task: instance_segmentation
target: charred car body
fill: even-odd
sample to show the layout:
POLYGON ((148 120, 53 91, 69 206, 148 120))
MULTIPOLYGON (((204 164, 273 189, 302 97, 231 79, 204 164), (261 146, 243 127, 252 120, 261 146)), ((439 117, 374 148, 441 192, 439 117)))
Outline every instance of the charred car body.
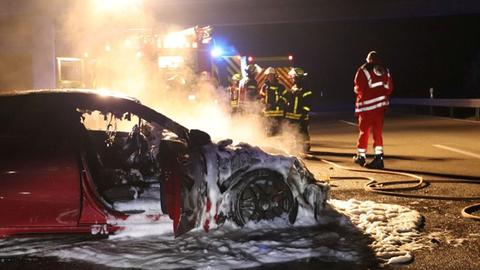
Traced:
POLYGON ((232 145, 230 139, 213 143, 208 134, 198 130, 190 130, 133 99, 112 94, 102 95, 93 90, 42 90, 17 92, 0 96, 0 227, 0 236, 39 233, 109 233, 122 228, 123 224, 128 224, 130 216, 141 215, 153 220, 167 214, 173 221, 175 237, 201 225, 206 229, 222 224, 225 220, 232 220, 240 225, 265 219, 285 218, 294 223, 299 207, 311 208, 319 215, 328 197, 329 185, 318 182, 298 158, 279 155, 271 155, 258 148, 246 144, 232 145))

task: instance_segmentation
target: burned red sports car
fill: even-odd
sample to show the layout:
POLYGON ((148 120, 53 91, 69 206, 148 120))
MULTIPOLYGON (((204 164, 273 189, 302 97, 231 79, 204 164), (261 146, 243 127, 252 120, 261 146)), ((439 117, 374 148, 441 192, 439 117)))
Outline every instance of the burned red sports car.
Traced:
POLYGON ((299 207, 310 208, 318 215, 323 208, 329 193, 329 186, 317 181, 298 158, 280 155, 271 155, 256 147, 245 144, 232 145, 231 139, 213 143, 208 134, 198 130, 190 130, 135 100, 131 98, 110 94, 100 94, 95 90, 40 90, 18 92, 0 95, 0 223, 0 236, 43 233, 110 233, 120 229, 129 222, 131 216, 142 216, 153 220, 167 214, 173 221, 173 230, 176 236, 186 232, 195 227, 209 228, 212 223, 221 224, 227 220, 231 220, 240 225, 265 219, 284 218, 294 224, 299 207))

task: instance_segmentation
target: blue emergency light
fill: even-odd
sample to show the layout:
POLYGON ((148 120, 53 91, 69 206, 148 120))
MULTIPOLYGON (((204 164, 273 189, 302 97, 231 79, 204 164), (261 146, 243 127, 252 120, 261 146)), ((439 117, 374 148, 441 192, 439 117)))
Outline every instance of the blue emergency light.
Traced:
POLYGON ((211 55, 214 57, 218 57, 222 56, 224 52, 222 48, 220 47, 214 47, 211 51, 211 55))

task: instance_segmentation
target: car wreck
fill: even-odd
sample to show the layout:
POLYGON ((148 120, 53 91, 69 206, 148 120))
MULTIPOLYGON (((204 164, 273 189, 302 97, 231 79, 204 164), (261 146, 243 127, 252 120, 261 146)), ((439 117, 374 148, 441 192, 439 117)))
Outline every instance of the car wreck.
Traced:
POLYGON ((241 226, 249 222, 283 218, 294 224, 299 207, 311 209, 319 219, 329 194, 329 185, 317 180, 300 159, 291 156, 270 154, 257 147, 243 143, 234 145, 230 139, 213 142, 208 134, 199 130, 190 130, 132 98, 93 90, 63 90, 24 91, 0 95, 0 194, 0 236, 47 233, 113 233, 128 224, 130 216, 141 215, 153 220, 167 214, 173 221, 174 236, 178 236, 196 227, 211 228, 230 220, 241 226))

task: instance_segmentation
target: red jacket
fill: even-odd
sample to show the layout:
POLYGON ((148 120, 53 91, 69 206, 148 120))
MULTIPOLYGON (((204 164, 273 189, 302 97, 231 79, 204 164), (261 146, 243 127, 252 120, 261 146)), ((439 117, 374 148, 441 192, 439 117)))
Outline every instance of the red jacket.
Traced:
POLYGON ((379 109, 383 109, 389 105, 389 97, 393 90, 393 81, 388 69, 380 65, 372 63, 368 63, 363 65, 357 70, 354 81, 354 91, 357 95, 356 101, 355 112, 357 114, 364 112, 371 111, 379 109))

